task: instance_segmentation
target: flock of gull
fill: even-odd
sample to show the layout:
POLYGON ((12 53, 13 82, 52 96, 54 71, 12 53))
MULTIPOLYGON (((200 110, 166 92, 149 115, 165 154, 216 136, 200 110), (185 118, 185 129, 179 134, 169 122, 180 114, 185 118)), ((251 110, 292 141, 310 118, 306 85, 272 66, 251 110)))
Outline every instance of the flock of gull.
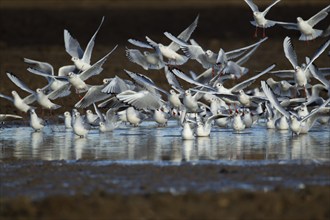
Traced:
MULTIPOLYGON (((17 91, 12 91, 10 96, 0 93, 0 97, 12 102, 20 112, 28 113, 30 125, 35 131, 41 131, 48 125, 36 111, 36 105, 51 111, 62 107, 54 101, 75 92, 81 99, 62 115, 66 129, 71 129, 74 134, 80 137, 86 137, 91 129, 97 129, 101 132, 111 132, 121 124, 128 126, 138 126, 145 120, 153 120, 160 126, 167 126, 168 120, 177 120, 182 129, 181 134, 183 140, 209 136, 213 126, 232 128, 234 132, 240 132, 253 126, 260 118, 264 119, 267 129, 288 130, 297 135, 308 132, 316 122, 329 126, 330 112, 330 81, 326 78, 330 73, 330 67, 318 67, 313 63, 323 53, 330 54, 327 48, 330 43, 329 28, 322 30, 314 29, 315 25, 328 16, 330 5, 307 20, 298 17, 296 23, 269 20, 264 17, 271 8, 281 0, 275 1, 262 12, 251 0, 244 0, 253 11, 254 20, 250 23, 256 27, 255 36, 259 28, 263 28, 263 38, 253 44, 226 52, 221 47, 217 53, 204 48, 190 37, 198 25, 199 16, 183 31, 177 36, 169 32, 163 32, 172 42, 168 45, 163 45, 146 36, 144 41, 133 39, 127 39, 136 49, 126 48, 126 55, 129 60, 146 70, 163 70, 170 88, 169 92, 156 84, 148 76, 124 69, 129 79, 123 79, 118 76, 103 79, 103 85, 90 85, 86 83, 89 78, 101 74, 104 65, 117 46, 95 63, 90 63, 96 36, 103 23, 104 18, 84 50, 68 30, 64 30, 65 51, 72 57, 73 64, 61 67, 56 73, 52 65, 45 62, 25 58, 24 61, 28 66, 27 70, 31 73, 47 79, 48 83, 42 88, 32 89, 16 75, 10 72, 6 73, 11 81, 30 95, 22 98, 17 91), (275 64, 265 67, 264 71, 253 73, 243 66, 260 46, 266 42, 265 29, 277 25, 284 28, 298 30, 301 34, 299 40, 308 41, 323 37, 325 40, 311 56, 306 58, 305 63, 299 64, 291 38, 286 36, 283 41, 283 48, 285 56, 292 65, 292 70, 275 70, 275 64), (199 63, 206 71, 199 74, 192 71, 185 73, 179 68, 189 60, 199 63), (247 74, 251 76, 238 84, 236 80, 247 74), (276 76, 282 80, 277 81, 270 77, 265 80, 265 74, 276 76), (236 83, 233 87, 225 87, 227 81, 236 83), (184 88, 180 83, 184 82, 189 88, 184 88)), ((0 114, 0 121, 12 118, 23 118, 18 115, 0 114)))

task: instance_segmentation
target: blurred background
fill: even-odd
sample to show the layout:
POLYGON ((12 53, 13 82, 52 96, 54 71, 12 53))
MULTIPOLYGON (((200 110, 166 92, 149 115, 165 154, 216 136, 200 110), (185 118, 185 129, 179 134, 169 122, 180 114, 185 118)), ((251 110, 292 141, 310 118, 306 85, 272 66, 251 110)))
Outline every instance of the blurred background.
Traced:
MULTIPOLYGON (((16 90, 22 97, 29 95, 15 86, 6 76, 6 71, 14 73, 33 89, 44 86, 47 82, 44 78, 33 75, 26 70, 27 66, 23 61, 23 57, 51 63, 54 67, 56 73, 60 66, 72 64, 71 58, 66 52, 64 47, 63 30, 68 29, 72 36, 78 40, 83 50, 100 23, 102 16, 105 16, 105 20, 96 38, 92 59, 92 63, 96 62, 115 46, 119 46, 104 65, 104 70, 100 75, 90 78, 87 82, 92 85, 101 84, 103 78, 118 76, 127 79, 124 69, 144 74, 155 80, 156 84, 168 90, 163 70, 146 71, 136 64, 129 62, 125 55, 125 48, 137 48, 126 41, 131 37, 143 41, 146 35, 158 43, 169 44, 170 40, 165 37, 163 33, 167 31, 177 35, 193 22, 196 16, 200 15, 198 26, 192 36, 205 50, 209 49, 215 52, 222 48, 226 51, 233 50, 257 42, 260 38, 253 38, 255 27, 249 23, 253 19, 251 10, 243 0, 208 0, 204 1, 190 0, 169 0, 163 1, 155 0, 95 0, 91 1, 65 0, 0 0, 0 93, 10 95, 11 90, 16 90)), ((275 27, 266 29, 266 35, 270 38, 261 45, 245 66, 250 69, 248 75, 264 69, 274 63, 278 64, 276 69, 292 69, 291 65, 284 55, 282 44, 285 36, 290 36, 297 52, 299 63, 304 62, 306 56, 312 56, 315 51, 326 39, 322 38, 306 43, 298 40, 300 34, 296 31, 275 27)), ((298 16, 308 19, 329 4, 329 0, 282 0, 271 9, 267 15, 268 19, 291 22, 295 22, 298 16)), ((191 61, 180 67, 185 71, 192 70, 199 74, 204 70, 196 61, 191 61)), ((0 99, 0 113, 18 113, 7 100, 0 99)), ((329 57, 324 53, 315 63, 320 67, 329 66, 329 57)), ((70 108, 77 102, 77 97, 70 96, 61 101, 70 108)), ((260 10, 264 10, 272 1, 259 0, 254 2, 258 5, 260 10)), ((326 29, 330 23, 329 16, 317 25, 318 29, 326 29)), ((65 112, 61 107, 58 111, 65 112)), ((244 76, 240 80, 245 80, 244 76)))

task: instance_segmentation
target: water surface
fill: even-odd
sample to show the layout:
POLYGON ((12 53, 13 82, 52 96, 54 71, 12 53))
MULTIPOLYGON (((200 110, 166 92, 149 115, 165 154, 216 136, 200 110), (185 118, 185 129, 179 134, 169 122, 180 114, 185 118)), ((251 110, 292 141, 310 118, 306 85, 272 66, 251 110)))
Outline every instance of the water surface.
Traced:
POLYGON ((145 121, 138 127, 122 126, 112 132, 100 133, 97 128, 91 130, 86 138, 80 138, 73 134, 72 130, 67 130, 61 125, 46 126, 42 132, 35 132, 28 126, 11 126, 3 127, 0 133, 1 154, 0 159, 70 160, 102 160, 139 162, 137 161, 152 162, 171 161, 169 162, 192 161, 197 162, 206 161, 229 160, 233 161, 242 160, 247 161, 254 160, 315 160, 326 161, 330 160, 330 126, 315 125, 309 133, 298 136, 292 136, 291 132, 266 129, 263 125, 256 125, 240 133, 234 133, 232 129, 213 127, 210 137, 198 138, 194 140, 182 140, 180 133, 182 128, 175 121, 171 121, 167 127, 157 127, 156 123, 151 121, 145 121))

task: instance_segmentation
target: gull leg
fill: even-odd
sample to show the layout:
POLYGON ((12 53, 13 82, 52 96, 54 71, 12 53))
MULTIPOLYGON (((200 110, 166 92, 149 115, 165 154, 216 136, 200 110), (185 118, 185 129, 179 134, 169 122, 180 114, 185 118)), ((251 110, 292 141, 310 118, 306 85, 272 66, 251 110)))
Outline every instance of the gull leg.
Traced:
POLYGON ((267 37, 266 36, 265 32, 265 28, 263 28, 263 38, 267 37))
POLYGON ((254 36, 256 39, 258 32, 258 27, 256 25, 255 34, 254 32, 254 36))

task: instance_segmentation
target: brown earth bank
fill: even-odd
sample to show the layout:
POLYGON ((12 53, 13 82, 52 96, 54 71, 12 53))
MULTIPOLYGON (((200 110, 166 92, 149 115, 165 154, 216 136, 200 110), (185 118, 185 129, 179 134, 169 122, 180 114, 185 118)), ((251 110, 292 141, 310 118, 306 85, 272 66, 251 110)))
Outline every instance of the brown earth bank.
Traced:
POLYGON ((168 193, 135 195, 128 195, 108 194, 101 191, 95 192, 91 195, 63 196, 52 196, 42 200, 34 202, 26 198, 20 198, 9 200, 1 200, 1 219, 52 219, 56 220, 61 219, 164 219, 234 219, 249 219, 253 220, 262 219, 302 220, 307 219, 311 219, 316 220, 320 219, 328 220, 330 217, 330 192, 329 187, 308 187, 308 188, 296 191, 287 189, 280 189, 270 192, 251 192, 239 190, 227 193, 190 193, 182 195, 173 195, 168 193))
POLYGON ((330 175, 330 164, 309 162, 295 163, 252 164, 240 165, 210 164, 198 165, 191 163, 182 163, 178 165, 164 165, 142 164, 128 165, 105 161, 79 161, 75 162, 55 161, 46 162, 38 161, 5 161, 1 165, 1 219, 171 219, 319 219, 330 219, 330 189, 329 185, 330 175))

